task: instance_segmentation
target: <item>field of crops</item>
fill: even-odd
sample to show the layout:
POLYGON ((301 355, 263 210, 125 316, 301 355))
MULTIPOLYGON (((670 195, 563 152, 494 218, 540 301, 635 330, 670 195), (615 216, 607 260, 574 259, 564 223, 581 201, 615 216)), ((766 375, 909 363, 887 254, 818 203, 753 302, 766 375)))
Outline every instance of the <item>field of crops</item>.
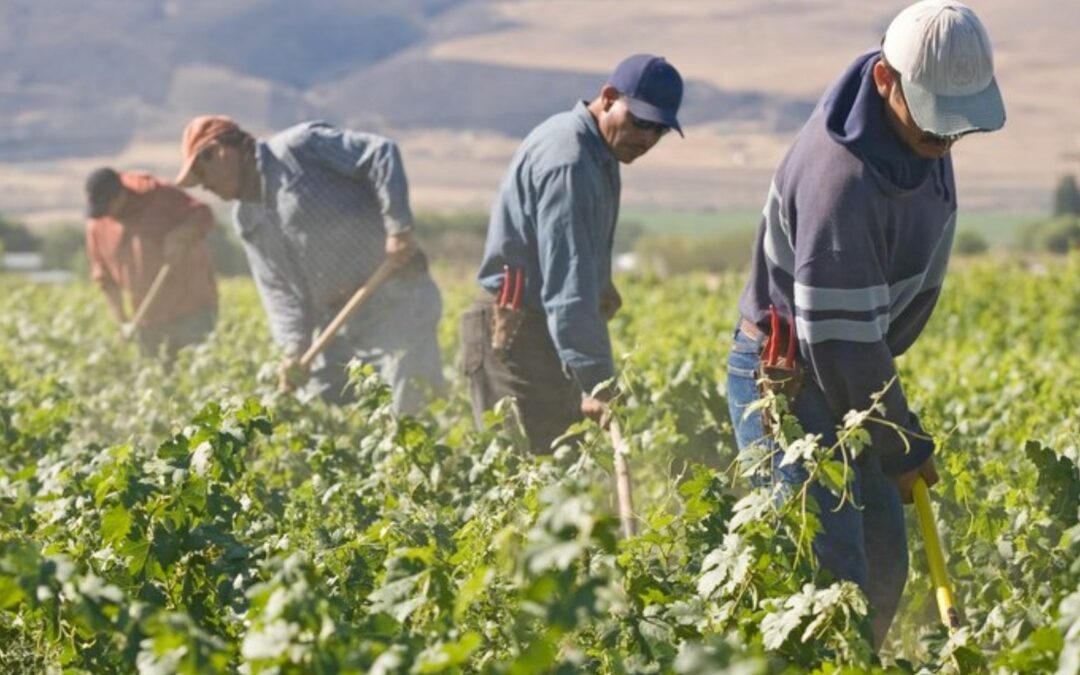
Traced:
POLYGON ((908 525, 913 565, 903 607, 880 659, 869 649, 865 602, 856 588, 816 575, 804 543, 815 519, 749 488, 731 467, 733 443, 726 405, 724 367, 741 277, 621 280, 626 306, 612 323, 626 393, 617 411, 629 436, 639 535, 622 540, 614 507, 611 448, 603 432, 588 424, 581 450, 538 461, 515 452, 516 431, 475 432, 462 379, 456 372, 457 318, 474 291, 466 282, 448 284, 442 337, 453 391, 420 419, 393 419, 385 392, 370 373, 355 373, 361 394, 355 407, 338 410, 274 393, 273 354, 260 304, 249 281, 224 284, 220 328, 211 342, 183 352, 171 375, 120 340, 95 288, 33 287, 0 278, 0 673, 108 673, 664 673, 911 672, 1076 673, 1080 668, 1080 426, 1080 258, 1035 272, 1007 262, 979 262, 954 271, 928 331, 901 364, 905 388, 926 427, 939 439, 941 483, 932 490, 965 628, 951 635, 939 626, 914 513, 908 525))

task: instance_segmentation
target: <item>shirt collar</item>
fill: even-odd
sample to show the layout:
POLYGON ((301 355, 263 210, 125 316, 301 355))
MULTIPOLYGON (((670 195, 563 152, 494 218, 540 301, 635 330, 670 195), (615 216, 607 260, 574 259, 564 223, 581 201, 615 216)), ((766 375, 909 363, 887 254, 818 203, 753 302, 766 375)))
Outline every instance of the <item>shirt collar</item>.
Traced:
POLYGON ((248 203, 266 204, 269 196, 267 174, 270 164, 274 159, 265 141, 260 140, 256 140, 254 144, 255 166, 255 171, 259 177, 261 192, 259 199, 248 203))
POLYGON ((606 141, 601 134, 599 129, 598 122, 589 110, 587 101, 581 100, 575 106, 572 111, 582 124, 588 130, 594 152, 601 158, 607 161, 618 163, 606 141))

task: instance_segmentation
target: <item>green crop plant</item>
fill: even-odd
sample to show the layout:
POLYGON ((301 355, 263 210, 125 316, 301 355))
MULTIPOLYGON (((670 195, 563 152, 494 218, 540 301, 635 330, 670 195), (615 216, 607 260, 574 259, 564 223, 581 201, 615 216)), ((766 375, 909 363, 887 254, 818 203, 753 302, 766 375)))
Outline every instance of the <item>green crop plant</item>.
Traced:
MULTIPOLYGON (((1075 673, 1080 660, 1080 486, 1077 417, 1080 400, 1080 259, 1069 258, 1036 274, 1010 262, 974 262, 952 273, 925 336, 899 364, 906 393, 939 443, 940 483, 932 490, 963 628, 953 635, 939 625, 922 547, 911 513, 912 571, 900 615, 880 656, 869 648, 866 601, 857 588, 819 573, 807 544, 816 527, 813 504, 751 489, 737 464, 727 407, 725 365, 741 277, 620 278, 626 305, 611 324, 621 375, 617 413, 630 444, 639 535, 619 538, 610 443, 600 428, 584 423, 581 446, 540 460, 517 452, 518 430, 477 431, 471 422, 464 382, 455 372, 457 317, 476 290, 466 282, 448 285, 442 338, 452 391, 418 418, 394 418, 387 393, 370 370, 356 369, 357 403, 341 410, 274 392, 273 351, 257 296, 246 279, 223 282, 221 324, 209 342, 183 351, 170 373, 120 340, 95 290, 87 285, 36 287, 0 278, 0 673, 864 673, 868 672, 1075 673)), ((782 451, 813 463, 813 479, 844 492, 844 464, 792 425, 782 425, 782 451)), ((852 455, 865 451, 864 417, 854 415, 843 432, 852 455)), ((505 405, 491 419, 509 419, 505 405)))

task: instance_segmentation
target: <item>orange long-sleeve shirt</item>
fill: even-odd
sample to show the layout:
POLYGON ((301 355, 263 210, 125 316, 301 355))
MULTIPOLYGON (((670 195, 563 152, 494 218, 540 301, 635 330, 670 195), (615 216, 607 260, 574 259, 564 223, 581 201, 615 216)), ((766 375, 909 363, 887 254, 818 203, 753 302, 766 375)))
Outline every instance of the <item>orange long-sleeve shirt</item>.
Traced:
POLYGON ((209 207, 192 198, 180 189, 145 173, 122 172, 119 179, 130 194, 118 216, 90 219, 87 224, 86 237, 91 278, 103 288, 118 286, 130 295, 132 311, 139 306, 164 263, 164 242, 168 233, 185 224, 195 224, 203 237, 193 243, 182 260, 174 266, 141 323, 147 325, 169 323, 217 303, 216 282, 205 237, 215 223, 209 207))

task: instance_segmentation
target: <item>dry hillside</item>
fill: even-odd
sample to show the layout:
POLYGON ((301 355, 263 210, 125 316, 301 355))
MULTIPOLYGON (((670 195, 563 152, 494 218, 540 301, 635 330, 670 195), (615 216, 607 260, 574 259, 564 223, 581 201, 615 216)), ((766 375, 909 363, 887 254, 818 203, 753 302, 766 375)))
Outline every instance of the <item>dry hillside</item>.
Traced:
MULTIPOLYGON (((40 222, 77 217, 80 178, 97 163, 141 167, 170 176, 178 164, 176 144, 185 118, 201 112, 227 112, 261 133, 313 116, 391 134, 402 141, 418 206, 438 208, 485 208, 517 138, 540 119, 591 93, 621 56, 633 51, 656 51, 678 65, 690 82, 686 103, 687 139, 669 138, 650 156, 625 172, 627 204, 668 208, 746 208, 758 205, 772 168, 798 124, 825 86, 860 51, 874 44, 901 3, 872 0, 669 0, 659 3, 636 0, 423 0, 292 3, 281 0, 240 0, 223 4, 208 0, 128 2, 4 0, 0 2, 0 113, 0 210, 40 222)), ((1080 121, 1069 103, 1080 99, 1080 65, 1071 46, 1080 26, 1073 0, 1039 0, 1033 3, 973 0, 995 40, 998 71, 1010 114, 1006 131, 961 143, 956 154, 964 204, 982 209, 1043 209, 1049 187, 1061 172, 1080 169, 1080 121)))

